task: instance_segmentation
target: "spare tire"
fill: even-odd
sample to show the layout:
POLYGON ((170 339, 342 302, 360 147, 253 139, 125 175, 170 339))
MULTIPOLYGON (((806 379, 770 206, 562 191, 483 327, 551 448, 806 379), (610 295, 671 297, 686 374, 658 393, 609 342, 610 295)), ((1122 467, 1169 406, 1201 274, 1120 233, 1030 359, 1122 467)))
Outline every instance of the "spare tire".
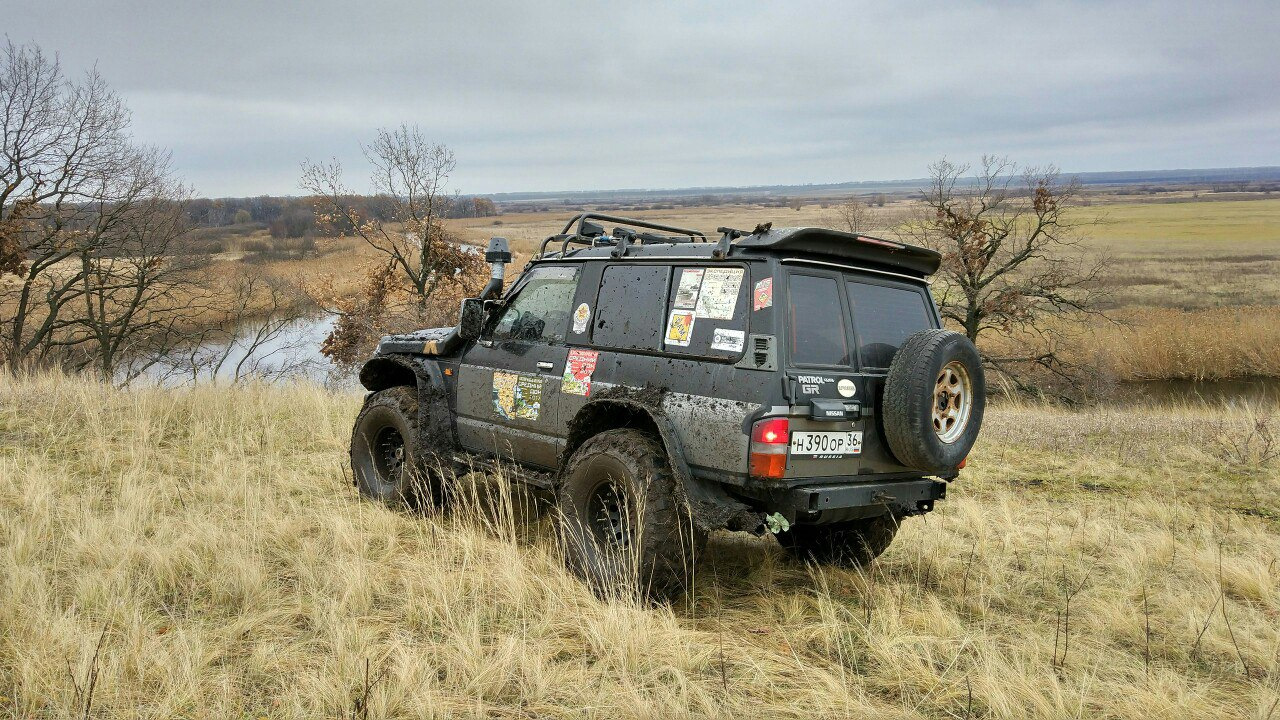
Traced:
POLYGON ((956 469, 968 455, 978 435, 985 408, 985 382, 980 357, 973 343, 963 334, 940 329, 926 329, 911 335, 896 352, 885 383, 882 410, 885 436, 894 455, 905 466, 921 470, 943 471, 956 469))

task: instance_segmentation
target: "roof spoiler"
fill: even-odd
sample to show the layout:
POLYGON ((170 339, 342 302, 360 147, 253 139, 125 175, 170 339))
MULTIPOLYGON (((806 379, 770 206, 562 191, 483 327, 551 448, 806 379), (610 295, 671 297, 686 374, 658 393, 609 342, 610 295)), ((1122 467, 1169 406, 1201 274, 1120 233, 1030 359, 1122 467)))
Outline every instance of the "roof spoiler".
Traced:
POLYGON ((732 241, 735 247, 767 250, 791 254, 823 256, 875 264, 926 277, 937 272, 941 264, 941 254, 930 249, 869 236, 822 228, 800 227, 778 229, 758 228, 758 232, 738 237, 732 241))

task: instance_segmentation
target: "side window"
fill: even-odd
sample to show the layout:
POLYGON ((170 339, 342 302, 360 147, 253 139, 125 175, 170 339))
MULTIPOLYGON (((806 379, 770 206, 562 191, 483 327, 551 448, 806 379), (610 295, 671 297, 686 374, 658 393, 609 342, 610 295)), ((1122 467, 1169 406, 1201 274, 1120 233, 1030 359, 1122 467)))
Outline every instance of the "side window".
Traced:
POLYGON ((739 265, 711 265, 707 266, 676 266, 669 300, 664 314, 663 349, 667 353, 735 359, 740 357, 745 347, 749 308, 747 270, 739 265))
POLYGON ((659 350, 665 316, 664 311, 668 290, 670 268, 666 266, 640 265, 611 265, 604 270, 596 305, 592 341, 594 345, 624 349, 659 350))
POLYGON ((920 330, 933 327, 934 323, 924 294, 916 289, 849 280, 847 285, 863 366, 875 368, 888 368, 895 353, 907 337, 920 330))
POLYGON ((567 330, 572 300, 577 284, 578 268, 541 266, 529 270, 529 280, 524 282, 516 295, 504 309, 492 333, 492 338, 499 341, 515 340, 524 341, 563 342, 567 330))
POLYGON ((796 365, 849 365, 850 354, 844 328, 838 282, 835 278, 792 273, 789 277, 788 301, 789 341, 791 362, 796 365))

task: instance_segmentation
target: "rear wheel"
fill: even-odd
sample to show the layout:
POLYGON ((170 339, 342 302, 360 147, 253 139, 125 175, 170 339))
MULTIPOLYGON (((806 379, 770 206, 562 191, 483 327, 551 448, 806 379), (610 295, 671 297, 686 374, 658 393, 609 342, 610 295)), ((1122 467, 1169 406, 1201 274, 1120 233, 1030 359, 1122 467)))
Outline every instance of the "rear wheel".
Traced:
POLYGON ((849 567, 858 567, 866 565, 885 551, 894 539, 899 526, 899 519, 890 512, 877 517, 824 525, 797 525, 778 535, 779 543, 791 554, 803 560, 849 567))
POLYGON ((414 505, 433 502, 439 495, 438 486, 428 468, 423 467, 419 457, 418 401, 416 387, 398 386, 376 392, 368 396, 354 426, 350 448, 350 460, 355 483, 362 495, 393 505, 414 505))
POLYGON ((689 584, 695 557, 705 545, 705 535, 692 526, 688 512, 675 497, 675 482, 664 449, 653 435, 630 429, 606 431, 587 440, 571 457, 556 493, 566 560, 570 568, 601 594, 622 593, 663 600, 678 596, 689 584))

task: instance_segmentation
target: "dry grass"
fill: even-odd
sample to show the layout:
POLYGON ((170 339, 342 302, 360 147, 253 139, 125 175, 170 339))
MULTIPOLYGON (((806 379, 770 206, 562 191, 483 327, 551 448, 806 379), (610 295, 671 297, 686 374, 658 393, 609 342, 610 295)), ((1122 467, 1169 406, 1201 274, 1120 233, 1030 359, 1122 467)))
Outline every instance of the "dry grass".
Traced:
POLYGON ((562 570, 545 517, 522 523, 513 509, 419 518, 359 500, 343 475, 346 436, 359 399, 309 386, 117 391, 73 379, 0 379, 0 713, 17 717, 638 717, 705 716, 734 717, 1280 717, 1280 469, 1219 462, 1205 437, 1247 430, 1248 417, 1207 408, 1071 413, 1025 405, 994 410, 971 465, 936 514, 908 522, 891 550, 866 573, 793 565, 769 541, 731 536, 714 539, 694 596, 676 608, 645 608, 596 598, 562 570))
POLYGON ((1189 311, 1155 308, 1117 312, 1117 324, 1097 323, 1082 344, 1082 353, 1089 353, 1121 380, 1167 379, 1214 380, 1254 377, 1280 377, 1280 308, 1246 306, 1189 311))

